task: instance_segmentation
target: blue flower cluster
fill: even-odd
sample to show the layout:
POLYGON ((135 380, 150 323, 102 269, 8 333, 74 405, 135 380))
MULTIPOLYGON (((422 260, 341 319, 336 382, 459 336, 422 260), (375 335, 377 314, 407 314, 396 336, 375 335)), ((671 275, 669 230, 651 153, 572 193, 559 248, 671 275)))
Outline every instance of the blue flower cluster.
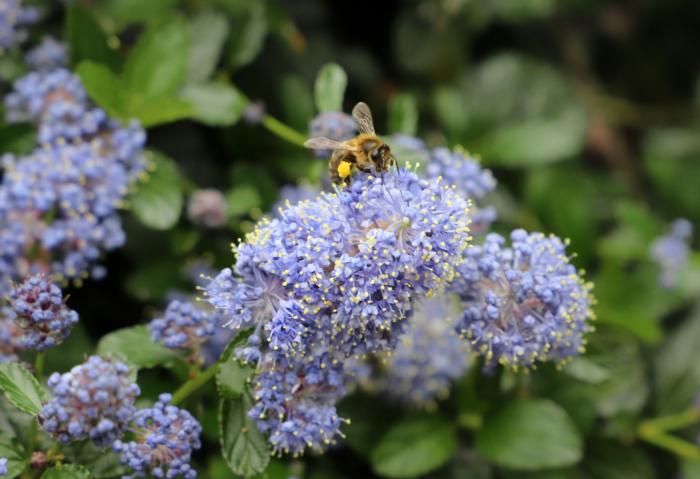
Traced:
POLYGON ((192 452, 201 447, 200 439, 201 427, 197 420, 187 411, 170 405, 172 398, 170 394, 161 394, 153 407, 139 410, 133 419, 134 440, 128 442, 116 441, 113 445, 113 449, 120 454, 121 463, 132 469, 133 473, 121 477, 124 479, 151 476, 157 478, 173 479, 180 476, 186 479, 194 479, 197 473, 190 465, 192 452))
POLYGON ((118 212, 130 185, 145 169, 144 147, 145 133, 138 125, 122 126, 108 118, 104 111, 91 105, 78 78, 64 69, 30 73, 16 81, 13 92, 5 98, 7 121, 30 121, 38 124, 40 145, 33 153, 24 157, 6 155, 2 158, 5 174, 0 185, 0 283, 8 284, 37 271, 48 272, 73 281, 80 281, 87 276, 101 276, 105 270, 96 264, 103 253, 121 246, 125 240, 118 212))
POLYGON ((29 51, 26 56, 25 60, 28 66, 35 70, 55 70, 67 66, 68 62, 68 55, 66 46, 52 37, 46 36, 42 38, 41 43, 29 51))
POLYGON ((461 151, 452 151, 443 147, 431 150, 430 159, 426 166, 425 173, 428 178, 442 178, 447 184, 454 185, 460 194, 470 199, 475 207, 472 210, 472 234, 483 232, 496 220, 496 211, 494 207, 485 207, 476 205, 495 189, 497 183, 490 170, 482 169, 477 159, 461 151))
POLYGON ((65 338, 69 335, 72 328, 78 321, 78 314, 66 306, 60 288, 47 279, 42 275, 34 275, 12 289, 9 305, 15 314, 15 321, 23 332, 20 342, 21 348, 42 351, 48 348, 62 343, 65 338))
POLYGON ((38 418, 44 430, 63 443, 89 438, 97 447, 105 447, 110 445, 122 435, 136 412, 135 401, 140 392, 139 387, 133 382, 127 365, 115 359, 92 356, 84 363, 74 367, 65 374, 53 373, 48 380, 48 385, 53 394, 51 400, 43 406, 38 418))
MULTIPOLYGON (((309 126, 309 135, 311 138, 318 137, 324 137, 338 141, 344 141, 352 138, 357 135, 357 124, 352 116, 346 114, 341 112, 322 112, 313 119, 309 126)), ((314 154, 317 158, 328 159, 332 152, 328 150, 315 150, 314 154)))
POLYGON ((584 334, 592 329, 588 321, 592 318, 591 306, 593 299, 590 291, 592 286, 583 280, 565 252, 565 243, 555 236, 547 236, 518 229, 511 233, 511 246, 507 247, 504 238, 497 234, 489 234, 482 245, 469 248, 460 271, 462 277, 455 285, 455 290, 461 295, 465 310, 457 329, 470 341, 475 351, 484 356, 487 368, 499 363, 516 369, 532 367, 536 361, 562 361, 580 353, 585 346, 584 334))
POLYGON ((381 388, 386 394, 413 407, 434 407, 436 400, 446 397, 452 383, 466 372, 469 361, 468 346, 455 330, 461 315, 457 299, 450 295, 443 294, 423 301, 409 320, 404 334, 396 349, 387 359, 383 374, 379 380, 381 388))
POLYGON ((3 0, 0 4, 0 53, 5 49, 9 49, 24 41, 27 37, 27 33, 24 27, 37 21, 39 16, 38 12, 35 8, 23 6, 23 0, 3 0))
POLYGON ((650 248, 650 256, 659 266, 661 270, 660 281, 661 285, 665 288, 672 288, 677 284, 679 275, 681 271, 688 263, 690 254, 690 243, 693 233, 693 226, 688 220, 680 218, 675 220, 671 225, 669 232, 654 241, 650 248))
POLYGON ((263 220, 238 248, 235 269, 225 269, 205 288, 209 302, 222 313, 232 329, 253 328, 248 344, 238 350, 239 358, 256 363, 260 372, 255 383, 255 405, 250 412, 261 430, 268 433, 275 452, 301 453, 307 448, 322 449, 338 435, 341 419, 336 416, 335 403, 346 392, 343 383, 348 373, 342 366, 347 358, 387 351, 394 348, 416 301, 443 287, 455 278, 469 240, 469 214, 466 200, 438 180, 427 181, 408 171, 403 170, 376 177, 360 175, 352 185, 336 194, 322 193, 317 198, 280 210, 278 218, 263 220))
POLYGON ((6 458, 0 458, 0 476, 5 476, 7 473, 7 465, 8 459, 6 458))
POLYGON ((154 319, 150 324, 151 335, 154 341, 159 342, 168 348, 175 349, 181 349, 189 351, 192 355, 191 359, 196 362, 201 360, 202 347, 214 333, 217 326, 220 322, 220 317, 212 311, 206 311, 189 301, 172 300, 168 305, 162 317, 154 319))

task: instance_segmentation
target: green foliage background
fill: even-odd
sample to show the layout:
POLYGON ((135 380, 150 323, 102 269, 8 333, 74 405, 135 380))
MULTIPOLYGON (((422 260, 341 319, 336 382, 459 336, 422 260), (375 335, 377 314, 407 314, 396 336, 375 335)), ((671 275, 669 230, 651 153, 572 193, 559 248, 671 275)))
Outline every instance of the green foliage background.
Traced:
MULTIPOLYGON (((323 456, 268 461, 261 437, 238 434, 250 422, 243 413, 248 402, 240 369, 216 371, 221 403, 213 382, 187 399, 185 405, 204 421, 205 446, 195 459, 202 478, 219 478, 262 473, 254 477, 355 478, 363 477, 643 479, 657 477, 700 478, 700 450, 694 446, 700 414, 694 407, 700 388, 700 256, 695 252, 674 290, 660 289, 657 268, 648 257, 649 244, 678 216, 700 224, 700 145, 697 46, 700 42, 700 4, 679 1, 525 0, 418 0, 414 1, 130 0, 76 1, 66 9, 51 0, 41 3, 49 15, 31 35, 52 32, 69 43, 71 63, 94 101, 117 119, 138 118, 148 130, 153 170, 131 197, 125 217, 128 245, 108 259, 109 278, 71 291, 71 305, 81 313, 82 322, 66 344, 48 355, 48 369, 64 371, 93 351, 122 353, 137 367, 145 398, 178 388, 188 374, 177 355, 150 343, 143 323, 155 315, 169 290, 192 290, 183 273, 188 264, 203 258, 220 268, 233 262, 228 244, 246 232, 277 199, 280 186, 319 179, 326 167, 298 145, 317 111, 345 109, 361 99, 372 106, 379 132, 418 134, 430 144, 460 145, 479 156, 500 182, 492 200, 499 210, 498 232, 518 227, 555 233, 570 240, 575 262, 595 284, 597 323, 586 354, 562 370, 544 366, 528 374, 501 373, 485 378, 474 368, 434 411, 416 412, 360 395, 347 399, 341 411, 351 419, 345 443, 323 456), (187 196, 202 186, 224 190, 228 203, 228 228, 208 232, 190 224, 182 213, 187 196), (263 101, 267 114, 258 126, 241 121, 251 101, 263 101), (330 61, 341 66, 348 78, 337 68, 321 68, 330 61)), ((43 393, 21 369, 1 368, 0 380, 23 385, 20 393, 7 395, 23 412, 34 413, 43 393)), ((3 401, 0 428, 16 439, 0 438, 0 456, 21 458, 22 419, 3 401)), ((70 458, 90 466, 61 472, 75 477, 111 477, 119 470, 94 451, 78 450, 70 458)), ((0 126, 0 152, 27 152, 33 145, 33 130, 22 125, 0 126)), ((0 57, 0 75, 6 85, 24 72, 16 54, 0 57)))

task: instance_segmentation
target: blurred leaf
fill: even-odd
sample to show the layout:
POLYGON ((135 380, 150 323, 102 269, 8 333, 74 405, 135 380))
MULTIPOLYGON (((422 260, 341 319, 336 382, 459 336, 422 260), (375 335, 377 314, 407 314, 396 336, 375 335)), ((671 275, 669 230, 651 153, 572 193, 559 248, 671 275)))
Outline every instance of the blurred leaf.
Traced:
POLYGON ((334 63, 327 63, 318 72, 315 82, 314 96, 317 110, 320 112, 339 112, 343 111, 343 101, 347 84, 347 75, 342 67, 334 63))
POLYGON ((25 447, 15 439, 0 434, 0 457, 7 458, 7 465, 6 463, 7 472, 4 476, 11 478, 18 476, 25 468, 29 460, 25 447))
POLYGON ((602 256, 626 261, 631 260, 648 260, 650 244, 663 230, 664 226, 650 211, 641 205, 628 200, 621 200, 615 206, 615 216, 619 224, 618 228, 605 237, 599 240, 598 248, 602 256))
POLYGON ((477 141, 476 148, 484 158, 487 165, 497 165, 507 167, 525 167, 565 160, 573 157, 581 151, 583 146, 585 122, 582 116, 575 114, 569 114, 565 116, 544 120, 535 119, 528 121, 502 125, 488 133, 477 141))
POLYGON ((192 106, 194 111, 191 117, 211 126, 229 126, 235 124, 240 118, 248 103, 247 99, 234 87, 228 84, 220 82, 187 86, 182 92, 182 98, 186 99, 192 106))
POLYGON ((93 342, 86 332, 84 323, 80 322, 72 328, 70 335, 66 340, 59 345, 48 349, 45 353, 45 367, 44 374, 51 372, 58 371, 62 372, 68 370, 76 364, 82 363, 84 360, 85 352, 93 350, 93 342))
POLYGON ((258 430, 256 424, 249 418, 247 413, 253 405, 249 392, 235 399, 221 400, 219 408, 220 439, 223 456, 230 468, 235 474, 247 477, 264 471, 270 460, 270 453, 266 439, 258 430))
POLYGON ((41 476, 42 479, 87 479, 91 477, 90 473, 86 468, 81 465, 75 464, 59 464, 59 465, 46 469, 41 476))
POLYGON ((376 473, 386 477, 401 478, 418 476, 436 469, 445 464, 454 454, 457 448, 457 437, 454 428, 442 417, 435 415, 428 416, 416 416, 408 417, 395 424, 382 436, 371 455, 371 464, 376 473))
POLYGON ((243 216, 249 213, 254 208, 259 208, 261 205, 261 199, 257 189, 251 185, 240 185, 232 188, 226 193, 227 203, 228 206, 227 211, 231 216, 243 216))
POLYGON ((145 100, 137 96, 131 96, 131 101, 129 107, 129 116, 138 119, 144 127, 151 127, 191 117, 196 114, 195 107, 189 101, 173 97, 165 97, 153 98, 145 100))
POLYGON ((189 83, 198 83, 203 82, 210 78, 220 58, 223 47, 229 32, 229 26, 224 16, 212 11, 202 11, 190 23, 192 45, 189 52, 188 73, 187 78, 189 83))
POLYGON ((650 479, 657 477, 653 467, 641 448, 623 445, 614 441, 595 438, 590 444, 587 450, 586 460, 581 464, 590 479, 650 479))
POLYGON ((509 468, 529 470, 535 470, 561 467, 575 464, 581 459, 583 452, 582 440, 578 431, 564 410, 549 400, 515 400, 496 410, 486 418, 483 428, 476 433, 476 448, 484 457, 498 465, 509 468))
POLYGON ((575 358, 563 368, 564 373, 576 379, 592 384, 598 384, 608 379, 609 377, 609 372, 603 367, 597 364, 584 356, 579 356, 575 358))
POLYGON ((178 284, 177 280, 181 274, 181 270, 180 265, 170 259, 166 259, 144 264, 130 273, 126 280, 125 289, 134 297, 142 301, 160 301, 166 296, 167 292, 173 290, 178 284))
POLYGON ((299 76, 291 75, 287 75, 282 78, 280 86, 279 100, 281 101, 285 112, 284 118, 289 125, 300 130, 305 131, 308 129, 308 125, 314 115, 314 101, 310 86, 299 76))
POLYGON ((254 371, 252 365, 240 363, 234 355, 234 350, 244 344, 251 332, 247 332, 239 333, 234 340, 229 343, 221 357, 219 367, 216 376, 217 389, 221 398, 226 399, 231 399, 240 398, 246 391, 246 386, 247 380, 254 371))
POLYGON ((389 103, 389 118, 388 131, 391 133, 400 133, 413 136, 416 135, 418 124, 418 108, 416 99, 412 94, 402 93, 392 97, 389 103))
POLYGON ((33 125, 21 123, 23 124, 14 124, 4 125, 0 127, 0 152, 18 154, 18 155, 30 153, 36 147, 37 141, 37 136, 36 129, 33 125))
POLYGON ((83 61, 88 60, 114 68, 118 62, 117 54, 109 46, 107 36, 98 23, 91 10, 72 2, 67 8, 66 21, 66 40, 71 59, 71 65, 76 66, 83 61))
POLYGON ((133 98, 148 100, 148 99, 168 97, 174 95, 184 82, 190 45, 190 34, 188 26, 180 19, 172 19, 166 22, 151 28, 143 35, 132 51, 125 65, 123 75, 124 84, 133 98))
MULTIPOLYGON (((133 22, 146 22, 159 19, 170 12, 177 4, 179 0, 149 0, 145 1, 141 0, 105 0, 102 7, 106 14, 109 18, 118 22, 120 26, 126 24, 133 22)), ((100 4, 94 7, 99 8, 100 4)))
POLYGON ((129 363, 137 368, 149 368, 172 363, 179 360, 179 355, 175 350, 169 349, 153 341, 151 337, 150 331, 147 325, 138 325, 117 330, 102 337, 97 347, 97 354, 101 355, 118 354, 124 357, 129 363))
POLYGON ((675 413, 686 409, 694 403, 700 389, 700 363, 697 359, 697 354, 700 349, 700 306, 696 306, 684 322, 671 333, 659 351, 655 359, 655 371, 658 384, 656 397, 658 413, 662 415, 675 413))
POLYGON ((31 422, 35 420, 33 416, 18 409, 3 395, 0 394, 0 436, 8 439, 16 438, 24 445, 28 439, 28 434, 31 422))
POLYGON ((128 119, 125 113, 125 104, 126 98, 119 78, 108 68, 101 64, 87 60, 81 62, 77 67, 76 71, 91 99, 111 116, 124 120, 128 119))
POLYGON ((700 479, 700 461, 687 460, 683 460, 681 466, 681 475, 682 479, 700 479))
POLYGON ((27 413, 34 415, 38 414, 42 407, 42 403, 48 399, 47 394, 33 375, 23 366, 19 363, 13 362, 0 364, 0 389, 4 392, 7 399, 19 409, 27 413))
POLYGON ((245 11, 241 12, 235 20, 231 31, 230 40, 227 48, 230 67, 241 67, 251 62, 263 48, 268 29, 264 2, 247 2, 245 11))
POLYGON ((365 459, 369 457, 391 422, 395 419, 396 413, 392 409, 382 402, 378 402, 375 397, 365 395, 355 394, 341 401, 338 407, 339 415, 351 419, 350 423, 342 429, 345 435, 344 442, 365 459))
POLYGON ((66 455, 66 459, 74 463, 80 464, 88 469, 90 476, 96 479, 110 478, 126 474, 128 473, 128 467, 120 463, 120 459, 118 454, 112 451, 97 447, 89 440, 85 440, 78 442, 73 442, 63 447, 62 451, 66 455))
POLYGON ((138 190, 130 196, 131 209, 136 217, 145 225, 151 228, 161 230, 168 229, 175 225, 179 218, 183 203, 183 194, 178 167, 172 160, 157 152, 152 152, 151 159, 155 169, 146 180, 138 185, 138 190))

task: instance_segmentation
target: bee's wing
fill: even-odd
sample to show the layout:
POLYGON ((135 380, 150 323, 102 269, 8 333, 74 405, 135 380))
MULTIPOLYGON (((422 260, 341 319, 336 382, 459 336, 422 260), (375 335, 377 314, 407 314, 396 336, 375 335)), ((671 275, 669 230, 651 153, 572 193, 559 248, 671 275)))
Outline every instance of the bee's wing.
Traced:
POLYGON ((322 137, 317 137, 307 140, 304 144, 304 146, 311 149, 320 150, 325 150, 329 149, 334 150, 342 150, 351 151, 355 149, 346 143, 340 142, 328 138, 322 137))
POLYGON ((374 135, 375 133, 372 116, 371 112, 367 104, 363 102, 358 102, 355 106, 352 111, 352 115, 356 121, 361 132, 374 135))

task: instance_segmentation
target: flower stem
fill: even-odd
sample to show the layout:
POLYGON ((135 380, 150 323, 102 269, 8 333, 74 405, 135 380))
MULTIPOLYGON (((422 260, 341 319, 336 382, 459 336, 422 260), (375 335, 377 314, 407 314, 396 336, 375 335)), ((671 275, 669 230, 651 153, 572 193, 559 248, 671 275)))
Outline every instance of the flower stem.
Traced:
POLYGON ((173 393, 173 397, 171 403, 175 405, 179 404, 197 390, 208 382, 217 372, 219 364, 217 362, 202 372, 200 374, 184 383, 178 390, 173 393))
POLYGON ((696 423, 700 420, 700 410, 693 408, 680 413, 647 420, 639 424, 638 431, 639 437, 647 442, 672 452, 682 458, 694 460, 700 460, 700 449, 697 445, 675 436, 668 434, 668 431, 680 429, 696 423))
MULTIPOLYGON (((30 424, 29 429, 27 441, 27 449, 30 457, 34 450, 36 445, 37 435, 37 419, 34 417, 30 424)), ((42 381, 45 357, 43 352, 38 352, 35 357, 34 370, 36 378, 40 382, 42 381)))
POLYGON ((34 366, 36 379, 41 382, 43 376, 43 372, 45 360, 44 352, 38 352, 35 358, 35 362, 34 366))
POLYGON ((306 136, 269 115, 265 115, 262 120, 262 125, 270 131, 279 137, 295 145, 303 147, 306 140, 306 136))

